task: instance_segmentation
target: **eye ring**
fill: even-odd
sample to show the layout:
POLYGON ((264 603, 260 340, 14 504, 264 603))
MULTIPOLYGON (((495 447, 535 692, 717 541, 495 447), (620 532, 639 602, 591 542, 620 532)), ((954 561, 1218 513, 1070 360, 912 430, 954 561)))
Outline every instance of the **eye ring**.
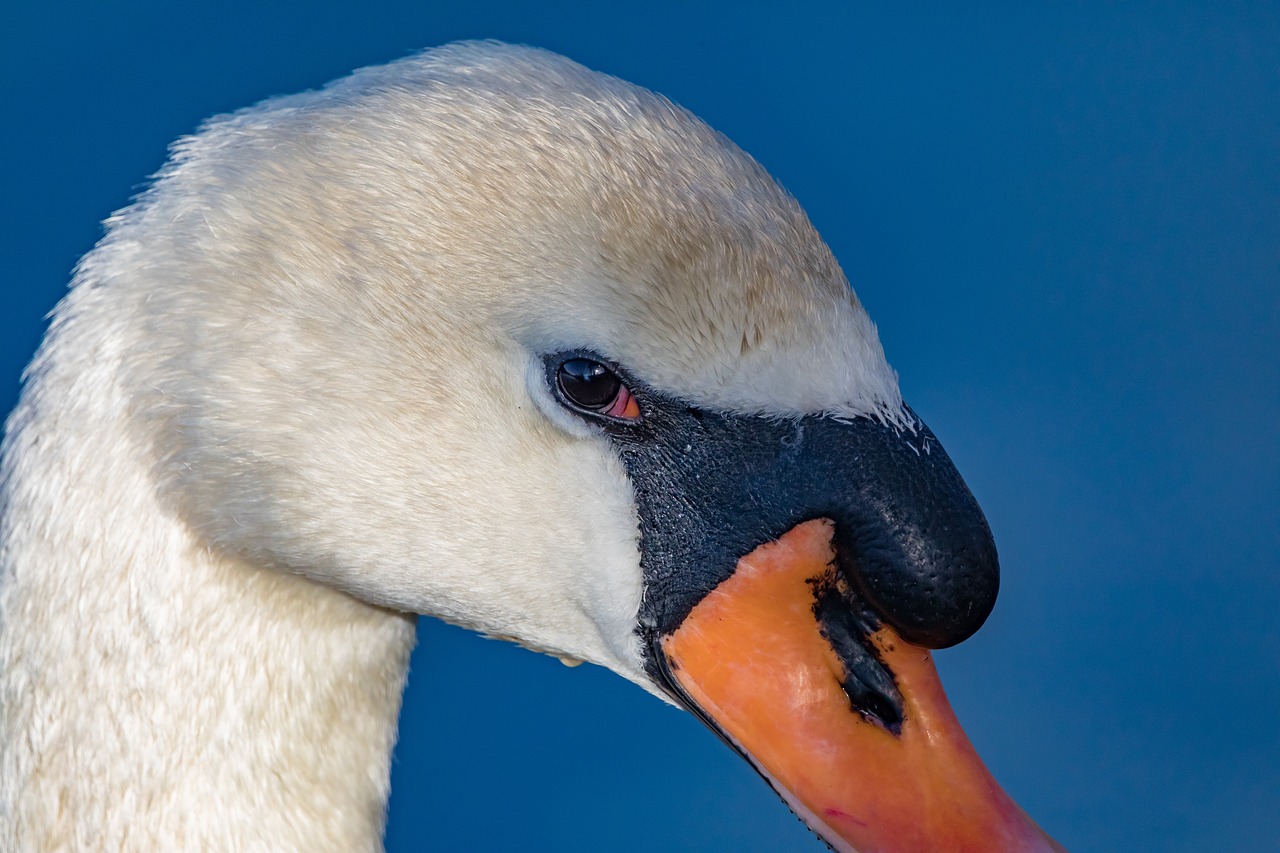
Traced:
POLYGON ((585 356, 572 356, 560 362, 554 372, 554 381, 559 394, 572 408, 595 415, 624 420, 636 420, 641 414, 638 404, 630 389, 619 375, 605 363, 585 356))

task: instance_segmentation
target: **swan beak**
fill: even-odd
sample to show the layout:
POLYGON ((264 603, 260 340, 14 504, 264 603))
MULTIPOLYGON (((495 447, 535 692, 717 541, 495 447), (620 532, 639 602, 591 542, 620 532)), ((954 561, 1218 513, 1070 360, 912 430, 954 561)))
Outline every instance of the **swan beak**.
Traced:
POLYGON ((1062 851, 997 785, 962 731, 948 703, 928 650, 903 641, 892 629, 865 615, 836 567, 832 523, 821 519, 802 523, 742 558, 733 573, 700 601, 671 633, 655 638, 655 655, 670 690, 750 761, 801 818, 835 850, 866 853, 894 851, 1062 851))

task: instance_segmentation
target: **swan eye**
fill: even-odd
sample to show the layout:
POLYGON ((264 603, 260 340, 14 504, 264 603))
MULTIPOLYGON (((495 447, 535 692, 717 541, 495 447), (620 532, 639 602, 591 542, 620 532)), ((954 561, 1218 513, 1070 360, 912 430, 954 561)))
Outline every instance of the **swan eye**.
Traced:
POLYGON ((639 408, 631 392, 616 373, 600 362, 583 358, 574 358, 564 362, 559 366, 556 376, 559 389, 565 398, 574 405, 606 416, 631 419, 638 418, 640 414, 639 408))

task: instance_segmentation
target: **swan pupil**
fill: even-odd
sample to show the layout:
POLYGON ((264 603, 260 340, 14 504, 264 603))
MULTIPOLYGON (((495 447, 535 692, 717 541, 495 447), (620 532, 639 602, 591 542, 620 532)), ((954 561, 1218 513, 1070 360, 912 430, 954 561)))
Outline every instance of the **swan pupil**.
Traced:
POLYGON ((558 383, 563 394, 571 402, 586 409, 603 410, 616 400, 623 387, 620 378, 603 364, 592 360, 579 358, 566 361, 560 365, 558 372, 558 383))

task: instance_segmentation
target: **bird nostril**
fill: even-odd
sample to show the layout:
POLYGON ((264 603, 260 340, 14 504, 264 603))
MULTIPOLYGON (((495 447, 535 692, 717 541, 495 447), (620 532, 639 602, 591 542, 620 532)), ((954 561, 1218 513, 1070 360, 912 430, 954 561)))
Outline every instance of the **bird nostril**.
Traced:
POLYGON ((879 621, 851 590, 838 565, 837 570, 811 580, 814 598, 813 613, 822 635, 840 660, 843 669, 841 685, 854 712, 896 734, 900 734, 905 714, 903 698, 891 674, 878 655, 870 638, 880 627, 879 621))

